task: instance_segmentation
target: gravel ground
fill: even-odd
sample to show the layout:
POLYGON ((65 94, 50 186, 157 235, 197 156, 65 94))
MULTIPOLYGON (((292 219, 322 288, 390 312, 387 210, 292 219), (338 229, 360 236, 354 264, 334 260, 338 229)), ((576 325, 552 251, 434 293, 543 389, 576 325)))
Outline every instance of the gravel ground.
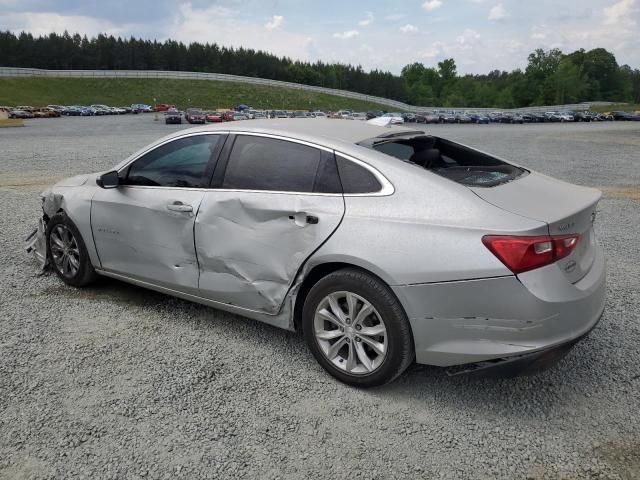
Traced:
POLYGON ((107 279, 86 291, 66 287, 51 274, 39 275, 35 261, 23 254, 21 240, 39 216, 38 191, 61 177, 108 168, 133 151, 179 126, 166 126, 149 115, 27 121, 27 128, 0 129, 0 198, 4 213, 0 219, 0 478, 365 478, 640 478, 640 246, 640 124, 609 123, 583 124, 428 126, 427 130, 497 154, 565 180, 604 189, 596 227, 608 258, 609 292, 606 312, 598 328, 555 368, 535 377, 501 380, 448 377, 442 369, 414 365, 397 382, 379 389, 361 391, 339 384, 322 371, 306 348, 300 335, 107 279))

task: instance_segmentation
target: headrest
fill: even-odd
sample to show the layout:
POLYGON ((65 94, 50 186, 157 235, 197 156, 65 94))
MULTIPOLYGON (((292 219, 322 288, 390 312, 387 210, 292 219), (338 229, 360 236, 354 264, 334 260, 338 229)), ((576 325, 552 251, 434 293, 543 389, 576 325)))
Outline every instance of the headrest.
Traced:
POLYGON ((430 148, 416 151, 409 159, 412 163, 415 163, 423 167, 428 168, 432 165, 437 163, 440 159, 440 149, 430 148))

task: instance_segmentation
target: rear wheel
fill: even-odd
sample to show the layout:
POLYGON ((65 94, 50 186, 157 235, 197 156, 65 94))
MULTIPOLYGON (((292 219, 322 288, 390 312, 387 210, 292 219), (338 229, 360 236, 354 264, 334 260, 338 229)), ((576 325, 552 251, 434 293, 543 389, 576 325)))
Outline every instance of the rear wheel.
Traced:
POLYGON ((47 253, 55 272, 66 284, 77 287, 84 287, 95 281, 97 275, 91 263, 86 246, 75 224, 63 213, 58 213, 51 218, 47 227, 47 253))
POLYGON ((401 306, 389 288, 377 278, 355 269, 343 269, 328 275, 313 286, 306 299, 303 310, 303 329, 306 342, 315 358, 328 373, 347 384, 360 387, 373 387, 393 381, 410 365, 414 358, 413 345, 409 323, 401 306))

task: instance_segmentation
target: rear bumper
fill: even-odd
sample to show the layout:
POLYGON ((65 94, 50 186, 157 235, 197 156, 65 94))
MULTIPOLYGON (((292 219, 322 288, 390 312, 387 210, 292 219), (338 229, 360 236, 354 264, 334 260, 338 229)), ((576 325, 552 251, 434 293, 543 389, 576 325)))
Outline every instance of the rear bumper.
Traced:
POLYGON ((597 245, 594 262, 588 274, 574 285, 568 282, 557 265, 551 265, 523 275, 473 280, 401 286, 393 287, 409 318, 412 327, 417 362, 437 366, 453 366, 514 358, 540 353, 537 357, 521 358, 520 365, 554 357, 550 351, 572 345, 594 328, 603 313, 606 293, 605 263, 601 248, 597 245))
POLYGON ((501 378, 510 378, 520 376, 537 374, 548 369, 554 365, 570 352, 574 346, 586 337, 593 330, 595 324, 588 332, 574 339, 559 345, 550 348, 532 353, 499 359, 492 361, 474 363, 460 366, 457 370, 451 370, 447 373, 451 375, 468 375, 478 377, 501 378))

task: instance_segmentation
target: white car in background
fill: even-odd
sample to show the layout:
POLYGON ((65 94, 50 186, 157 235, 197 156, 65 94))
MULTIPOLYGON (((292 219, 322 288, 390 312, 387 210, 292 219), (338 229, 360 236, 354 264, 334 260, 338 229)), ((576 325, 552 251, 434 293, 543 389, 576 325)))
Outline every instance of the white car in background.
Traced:
POLYGON ((363 112, 357 112, 352 114, 352 118, 355 120, 366 121, 367 119, 367 117, 365 113, 363 112))
POLYGON ((390 112, 382 115, 383 118, 391 118, 390 124, 404 124, 404 120, 402 116, 399 112, 390 112))

